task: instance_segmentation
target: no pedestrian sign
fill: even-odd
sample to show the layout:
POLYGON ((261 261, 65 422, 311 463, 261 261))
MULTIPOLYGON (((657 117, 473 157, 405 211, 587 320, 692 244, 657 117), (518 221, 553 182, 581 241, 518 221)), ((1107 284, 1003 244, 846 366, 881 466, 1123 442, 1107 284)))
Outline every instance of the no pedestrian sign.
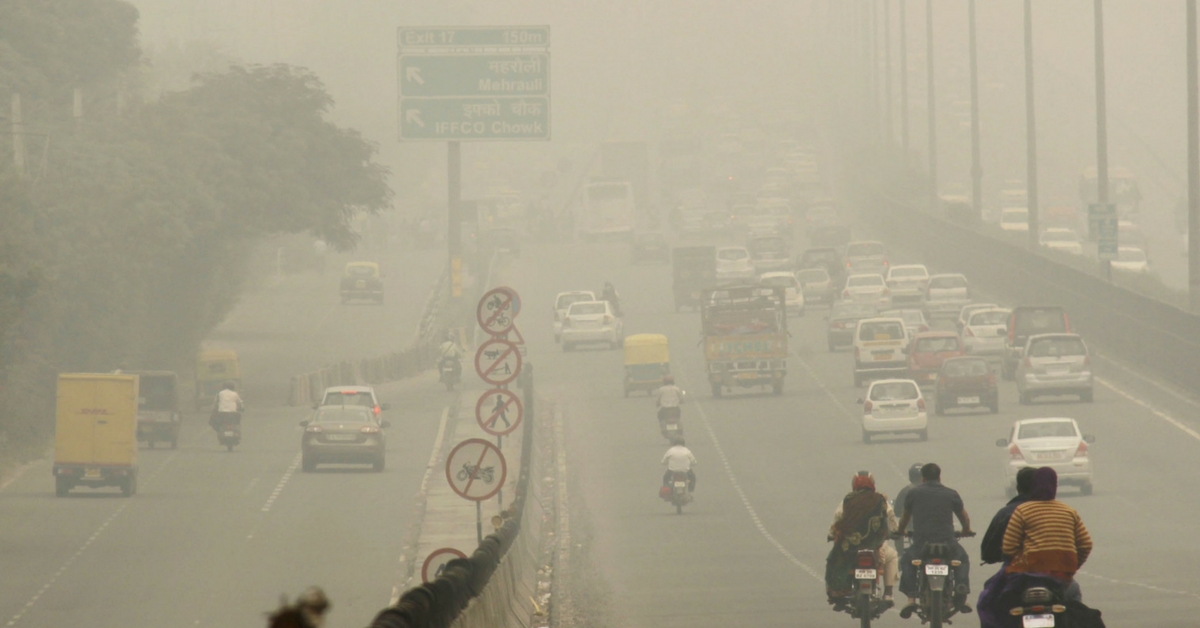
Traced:
POLYGON ((446 476, 451 487, 459 496, 472 501, 484 501, 496 495, 504 485, 507 475, 506 461, 501 451, 495 444, 483 439, 468 439, 458 444, 449 454, 446 464, 446 476))
POLYGON ((487 391, 481 395, 476 405, 476 418, 482 429, 495 436, 504 436, 514 431, 519 425, 523 417, 523 405, 519 397, 513 391, 498 388, 487 391))
POLYGON ((494 386, 503 386, 514 381, 520 372, 523 362, 521 354, 517 346, 507 340, 492 338, 479 346, 475 356, 475 368, 478 375, 486 382, 494 386))

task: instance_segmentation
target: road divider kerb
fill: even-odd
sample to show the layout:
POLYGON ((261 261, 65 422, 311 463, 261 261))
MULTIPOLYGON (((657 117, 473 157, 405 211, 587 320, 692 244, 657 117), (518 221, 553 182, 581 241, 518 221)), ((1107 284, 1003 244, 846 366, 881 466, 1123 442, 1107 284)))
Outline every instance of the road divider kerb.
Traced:
POLYGON ((414 518, 401 550, 399 558, 399 571, 388 602, 389 606, 396 604, 402 594, 410 585, 416 571, 417 550, 428 502, 429 481, 439 467, 439 463, 444 454, 444 446, 446 430, 452 407, 457 407, 457 402, 444 407, 440 416, 438 429, 427 465, 414 500, 414 518))

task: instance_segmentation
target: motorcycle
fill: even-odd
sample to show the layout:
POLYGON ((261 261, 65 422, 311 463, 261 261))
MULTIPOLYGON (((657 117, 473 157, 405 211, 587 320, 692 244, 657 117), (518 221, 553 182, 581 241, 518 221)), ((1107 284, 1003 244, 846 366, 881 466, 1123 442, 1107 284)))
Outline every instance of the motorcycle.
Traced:
POLYGON ((835 606, 835 610, 846 612, 859 621, 861 628, 869 628, 872 620, 877 619, 888 609, 892 607, 892 602, 883 600, 880 583, 882 572, 877 563, 877 554, 875 550, 863 549, 857 552, 854 570, 854 594, 850 600, 835 606))
POLYGON ((1056 594, 1047 587, 1035 586, 1025 590, 1022 595, 1022 605, 1009 610, 1011 615, 1022 617, 1022 628, 1053 628, 1064 623, 1058 620, 1067 610, 1065 605, 1061 604, 1056 594))
POLYGON ((217 434, 219 445, 227 447, 227 451, 232 452, 235 446, 240 443, 241 435, 241 431, 240 426, 242 417, 241 412, 233 413, 224 413, 214 412, 211 423, 217 434))
POLYGON ((664 500, 668 501, 675 506, 677 514, 682 514, 683 506, 692 501, 692 495, 689 489, 689 480, 687 472, 674 471, 671 474, 670 480, 667 486, 663 487, 662 495, 664 500))
POLYGON ((660 408, 659 413, 660 431, 663 437, 669 442, 673 442, 677 438, 683 437, 683 429, 681 423, 681 409, 678 407, 660 408))
MULTIPOLYGON (((931 628, 939 628, 958 612, 958 607, 954 600, 956 588, 954 569, 963 564, 956 557, 954 546, 944 543, 927 543, 921 552, 921 556, 911 562, 918 571, 919 586, 918 605, 915 612, 924 624, 928 623, 931 628)), ((973 532, 966 535, 956 531, 955 537, 974 536, 973 532)), ((901 617, 906 619, 912 615, 901 611, 901 617)), ((903 536, 912 536, 910 531, 903 536)))
POLYGON ((462 367, 460 361, 454 357, 449 356, 442 358, 439 364, 440 382, 445 384, 447 391, 452 391, 457 384, 461 382, 461 375, 462 367))

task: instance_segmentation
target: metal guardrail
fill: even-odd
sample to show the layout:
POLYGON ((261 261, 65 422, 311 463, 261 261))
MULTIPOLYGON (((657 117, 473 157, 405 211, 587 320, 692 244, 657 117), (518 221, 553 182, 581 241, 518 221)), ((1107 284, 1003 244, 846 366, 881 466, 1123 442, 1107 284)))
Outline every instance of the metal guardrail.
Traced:
POLYGON ((860 212, 878 231, 919 250, 930 264, 965 273, 974 282, 989 286, 1020 304, 1061 305, 1067 309, 1073 328, 1114 356, 1135 364, 1165 381, 1190 389, 1200 378, 1200 317, 1174 306, 1112 284, 1101 278, 1068 266, 906 204, 880 195, 874 195, 860 212))

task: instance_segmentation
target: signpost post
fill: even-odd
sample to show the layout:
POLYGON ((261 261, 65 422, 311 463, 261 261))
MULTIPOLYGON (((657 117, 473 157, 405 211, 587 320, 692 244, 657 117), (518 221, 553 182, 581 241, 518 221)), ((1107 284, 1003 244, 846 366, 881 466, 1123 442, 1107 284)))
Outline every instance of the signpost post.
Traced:
POLYGON ((482 543, 482 519, 481 502, 494 496, 502 489, 507 477, 507 466, 503 454, 497 446, 486 440, 473 438, 464 441, 455 446, 447 457, 445 472, 447 479, 452 489, 463 498, 476 502, 477 526, 477 540, 482 543))

